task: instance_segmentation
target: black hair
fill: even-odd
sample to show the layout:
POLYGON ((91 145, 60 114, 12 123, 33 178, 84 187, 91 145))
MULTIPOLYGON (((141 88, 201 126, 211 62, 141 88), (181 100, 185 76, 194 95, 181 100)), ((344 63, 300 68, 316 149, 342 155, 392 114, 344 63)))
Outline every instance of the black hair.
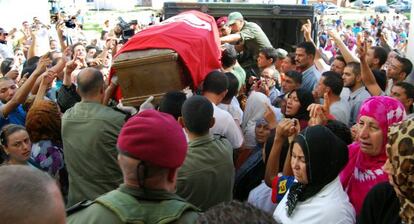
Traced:
POLYGON ((402 72, 405 72, 406 76, 404 77, 406 77, 411 73, 413 66, 412 62, 408 59, 404 57, 402 57, 398 55, 395 57, 402 65, 402 72))
POLYGON ((295 82, 299 84, 302 84, 302 74, 296 71, 292 70, 288 71, 285 73, 285 77, 286 76, 290 78, 295 82))
POLYGON ((394 84, 394 86, 398 86, 404 89, 405 91, 406 96, 407 94, 407 98, 409 98, 414 99, 414 85, 410 84, 412 83, 404 82, 398 82, 394 84))
POLYGON ((272 59, 274 63, 275 62, 277 58, 277 52, 275 48, 271 47, 264 47, 259 50, 259 53, 262 53, 268 60, 271 59, 272 59))
POLYGON ((93 68, 86 68, 81 71, 77 77, 77 84, 78 84, 77 88, 79 89, 80 95, 82 94, 87 95, 97 93, 103 86, 104 82, 102 73, 97 69, 93 68), (88 75, 85 73, 90 73, 89 77, 88 75))
POLYGON ((336 120, 328 120, 327 124, 325 126, 329 129, 340 139, 345 142, 346 145, 348 145, 352 143, 352 135, 350 130, 347 126, 347 125, 340 121, 336 120))
POLYGON ((24 126, 13 124, 8 124, 10 125, 6 125, 1 129, 0 136, 0 145, 1 143, 0 150, 0 159, 2 164, 5 161, 9 160, 9 157, 7 153, 5 152, 4 147, 7 147, 8 145, 8 140, 9 136, 16 132, 23 130, 27 132, 27 131, 24 126))
POLYGON ((218 71, 213 71, 209 73, 208 73, 204 80, 203 85, 203 91, 206 92, 211 92, 216 94, 220 94, 227 90, 228 88, 228 81, 227 76, 225 76, 222 72, 218 71))
POLYGON ((95 49, 97 51, 98 50, 97 47, 90 45, 89 45, 85 47, 86 52, 87 52, 92 49, 95 49))
MULTIPOLYGON (((404 82, 398 82, 393 85, 396 86, 403 88, 408 99, 412 99, 414 102, 414 85, 410 84, 412 83, 404 82)), ((410 111, 407 111, 407 113, 413 113, 413 105, 410 106, 410 111)))
POLYGON ((255 207, 247 202, 241 202, 234 200, 229 202, 225 202, 214 206, 199 216, 196 222, 198 224, 211 224, 215 223, 238 224, 276 224, 276 222, 270 214, 266 212, 255 207))
POLYGON ((235 49, 234 45, 229 44, 225 44, 224 47, 225 48, 222 52, 221 63, 223 67, 224 68, 228 68, 234 65, 236 65, 235 64, 237 60, 237 53, 235 49))
POLYGON ((103 40, 103 39, 106 33, 107 35, 108 31, 102 30, 101 33, 101 35, 100 39, 103 40))
POLYGON ((30 58, 24 63, 22 73, 21 71, 21 76, 22 78, 27 72, 29 76, 33 73, 36 68, 38 63, 40 59, 41 58, 37 56, 33 56, 35 57, 30 58))
POLYGON ((298 99, 300 103, 300 107, 298 111, 295 115, 292 116, 284 115, 288 118, 296 118, 300 120, 309 120, 309 111, 307 110, 308 106, 315 102, 315 100, 311 92, 306 89, 302 88, 300 88, 295 90, 294 90, 289 93, 288 96, 289 97, 292 93, 296 92, 297 96, 298 99))
POLYGON ((346 67, 347 63, 342 55, 338 55, 335 57, 335 61, 336 60, 343 62, 346 67))
POLYGON ((1 64, 0 69, 1 73, 4 75, 8 73, 12 68, 14 62, 14 58, 5 58, 1 64))
POLYGON ((203 96, 196 95, 191 97, 185 101, 182 107, 182 111, 181 111, 183 119, 185 126, 189 131, 198 135, 203 135, 208 133, 213 115, 214 111, 212 103, 208 99, 203 96))
POLYGON ((372 71, 375 77, 377 83, 383 92, 384 91, 386 90, 387 81, 386 74, 384 71, 375 69, 373 70, 372 71))
POLYGON ((362 75, 361 74, 361 70, 360 63, 356 62, 350 62, 344 67, 350 67, 352 69, 352 73, 356 76, 362 75))
POLYGON ((311 55, 315 56, 316 52, 316 49, 314 45, 310 42, 303 42, 299 44, 298 44, 297 48, 301 48, 305 49, 305 51, 307 55, 311 55))
POLYGON ((291 60, 289 61, 293 62, 294 65, 295 63, 295 55, 296 57, 295 52, 291 52, 287 54, 287 57, 291 60))
POLYGON ((338 96, 340 95, 343 88, 343 82, 342 78, 340 74, 332 71, 327 71, 321 74, 323 75, 321 76, 325 77, 323 84, 331 89, 334 95, 338 96))
POLYGON ((14 133, 18 131, 22 130, 26 131, 26 128, 24 126, 20 125, 12 124, 8 124, 10 125, 5 125, 2 129, 0 135, 0 142, 2 146, 7 146, 8 142, 8 137, 14 133))
POLYGON ((186 99, 186 97, 185 93, 178 91, 173 91, 171 92, 167 92, 163 97, 161 100, 159 107, 159 111, 170 114, 177 120, 181 115, 181 112, 182 106, 186 99))
POLYGON ((374 58, 380 59, 379 60, 379 65, 380 67, 387 61, 388 53, 386 49, 385 51, 385 48, 378 46, 373 46, 375 47, 370 48, 374 50, 374 58))
POLYGON ((229 83, 228 90, 227 94, 226 95, 223 99, 223 101, 227 100, 231 100, 233 97, 237 95, 238 90, 239 82, 237 78, 234 74, 230 72, 226 72, 225 74, 227 77, 229 83))

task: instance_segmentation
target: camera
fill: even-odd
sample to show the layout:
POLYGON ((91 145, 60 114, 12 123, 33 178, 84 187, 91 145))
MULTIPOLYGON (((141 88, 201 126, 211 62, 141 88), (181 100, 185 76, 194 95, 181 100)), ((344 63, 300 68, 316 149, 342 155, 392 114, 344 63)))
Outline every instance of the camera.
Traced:
POLYGON ((117 34, 121 36, 121 40, 120 43, 124 43, 128 41, 128 39, 132 37, 135 33, 135 30, 133 29, 131 29, 131 25, 135 25, 137 24, 137 20, 132 20, 131 22, 127 23, 122 17, 118 17, 119 23, 117 24, 119 27, 121 31, 119 32, 121 33, 117 34))

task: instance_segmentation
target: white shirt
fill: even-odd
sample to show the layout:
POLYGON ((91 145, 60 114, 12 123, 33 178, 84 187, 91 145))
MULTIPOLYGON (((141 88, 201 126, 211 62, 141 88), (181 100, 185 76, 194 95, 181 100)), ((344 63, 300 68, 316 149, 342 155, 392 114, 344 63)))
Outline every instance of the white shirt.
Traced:
POLYGON ((232 116, 226 111, 217 107, 213 102, 212 104, 214 109, 214 113, 213 115, 215 119, 215 123, 214 125, 210 130, 210 134, 215 134, 223 136, 229 140, 234 150, 235 149, 240 148, 243 142, 243 136, 240 128, 235 122, 232 116))
POLYGON ((221 103, 218 105, 217 105, 219 108, 224 110, 230 113, 238 126, 240 126, 242 121, 243 116, 243 112, 240 107, 240 105, 236 98, 237 97, 233 97, 230 104, 225 104, 221 103))
POLYGON ((13 58, 14 56, 13 52, 13 48, 12 48, 11 44, 7 43, 7 44, 0 43, 0 56, 4 58, 2 59, 9 58, 13 58))
POLYGON ((323 223, 330 224, 351 224, 355 223, 355 211, 351 204, 347 195, 344 191, 338 177, 323 188, 320 192, 308 199, 302 202, 298 201, 298 202, 291 216, 287 216, 287 210, 286 208, 287 198, 289 190, 278 205, 274 212, 273 216, 278 223, 288 224, 293 223, 319 224, 323 223))
POLYGON ((262 183, 252 190, 250 192, 248 198, 248 202, 258 208, 268 213, 273 213, 277 205, 276 203, 273 203, 271 198, 272 194, 272 188, 268 187, 262 179, 262 183))

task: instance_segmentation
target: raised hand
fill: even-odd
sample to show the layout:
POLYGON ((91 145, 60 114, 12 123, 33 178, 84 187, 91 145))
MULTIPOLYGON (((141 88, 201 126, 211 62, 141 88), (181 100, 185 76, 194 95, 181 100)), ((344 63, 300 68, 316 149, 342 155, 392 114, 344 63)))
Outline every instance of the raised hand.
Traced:
POLYGON ((304 37, 306 41, 311 41, 312 39, 311 35, 312 31, 312 24, 310 20, 308 19, 306 23, 302 25, 301 31, 304 32, 304 37))
POLYGON ((268 124, 270 129, 272 129, 276 128, 277 124, 276 116, 270 105, 269 106, 266 102, 265 104, 264 102, 266 109, 264 113, 264 118, 268 124))
POLYGON ((40 86, 49 87, 51 85, 57 74, 57 73, 52 70, 47 70, 43 75, 42 73, 40 86))
POLYGON ((307 110, 309 111, 310 119, 308 122, 309 127, 310 126, 319 125, 326 125, 327 121, 328 121, 329 113, 330 101, 328 95, 328 93, 325 93, 324 96, 324 103, 323 105, 319 104, 312 104, 308 106, 307 110))
POLYGON ((37 72, 41 73, 40 74, 44 72, 48 66, 50 66, 52 62, 50 58, 49 57, 49 53, 46 53, 46 54, 42 56, 39 60, 38 64, 36 68, 37 72))
POLYGON ((368 42, 363 42, 362 45, 357 48, 357 52, 359 57, 361 61, 364 60, 365 60, 367 51, 368 49, 368 42))
POLYGON ((296 119, 285 119, 278 123, 278 124, 276 128, 276 138, 280 138, 284 139, 293 137, 293 138, 299 133, 300 129, 300 125, 298 120, 296 119))
POLYGON ((332 29, 330 30, 328 30, 328 34, 332 39, 337 40, 341 40, 341 38, 339 34, 336 30, 332 29))

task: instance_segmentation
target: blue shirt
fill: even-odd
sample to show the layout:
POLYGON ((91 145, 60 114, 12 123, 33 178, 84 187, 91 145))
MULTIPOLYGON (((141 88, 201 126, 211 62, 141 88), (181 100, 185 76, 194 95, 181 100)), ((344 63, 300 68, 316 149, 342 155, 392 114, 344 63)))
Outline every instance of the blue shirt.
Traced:
MULTIPOLYGON (((25 126, 26 113, 24 110, 22 105, 21 104, 11 112, 9 113, 7 117, 4 117, 2 112, 0 111, 0 127, 1 128, 6 125, 9 124, 16 124, 20 125, 25 126)), ((3 104, 0 107, 0 109, 1 110, 2 110, 3 104)))
POLYGON ((309 91, 310 92, 312 92, 317 83, 321 76, 319 71, 317 70, 315 65, 313 65, 303 72, 302 73, 302 83, 301 88, 303 88, 309 91))

